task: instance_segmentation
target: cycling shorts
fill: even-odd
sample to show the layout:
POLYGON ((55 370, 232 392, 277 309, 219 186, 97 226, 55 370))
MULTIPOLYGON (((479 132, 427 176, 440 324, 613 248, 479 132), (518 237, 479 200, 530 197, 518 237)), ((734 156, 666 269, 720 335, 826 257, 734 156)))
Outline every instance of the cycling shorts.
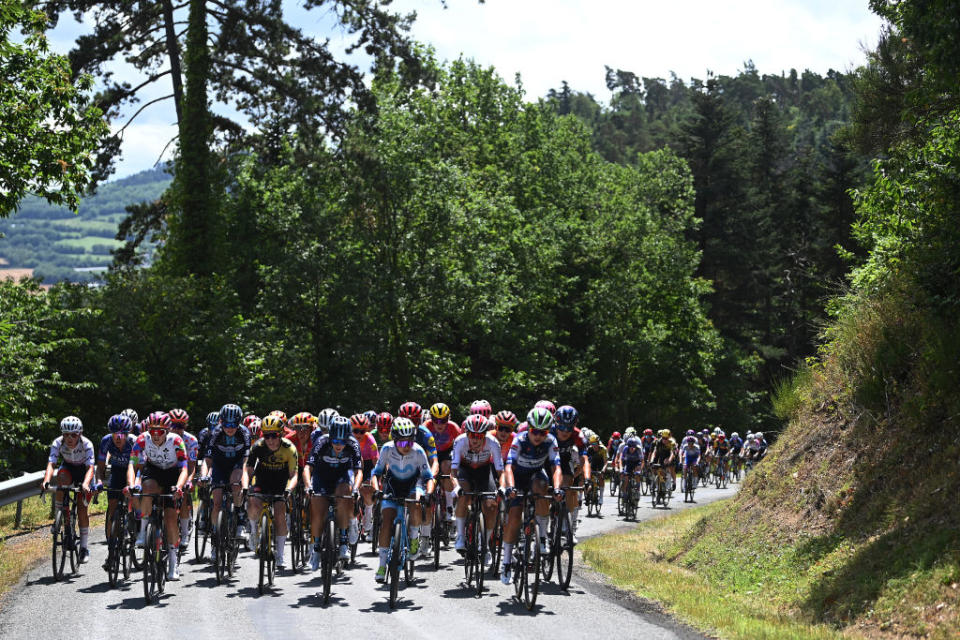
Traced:
POLYGON ((213 485, 226 485, 230 483, 233 471, 242 468, 242 459, 235 462, 225 462, 218 465, 215 458, 211 471, 211 481, 213 485))
MULTIPOLYGON (((263 481, 259 481, 250 488, 249 498, 258 498, 257 494, 278 495, 283 495, 286 488, 286 481, 278 481, 274 478, 268 477, 263 481)), ((279 499, 275 501, 281 501, 279 499)))
POLYGON ((451 447, 443 451, 437 450, 437 461, 441 464, 445 461, 451 460, 453 448, 451 447))
POLYGON ((108 499, 118 499, 122 491, 126 486, 126 477, 127 465, 111 467, 111 472, 107 484, 107 489, 108 499))
POLYGON ((57 470, 56 474, 59 475, 62 471, 66 471, 70 476, 70 483, 80 487, 90 466, 83 464, 76 464, 64 462, 57 470))
MULTIPOLYGON (((515 466, 514 471, 514 486, 518 492, 527 493, 532 490, 534 479, 544 484, 549 484, 550 480, 545 470, 541 468, 539 470, 527 472, 519 471, 515 466)), ((523 501, 519 496, 511 499, 508 507, 521 506, 523 501)))
POLYGON ((354 473, 352 469, 345 468, 329 470, 325 473, 315 473, 312 477, 312 486, 314 495, 323 496, 334 495, 338 486, 342 484, 347 484, 352 487, 354 477, 354 473))
POLYGON ((637 469, 640 465, 641 460, 625 460, 622 464, 623 472, 629 474, 635 473, 637 469))
POLYGON ((471 491, 491 492, 496 491, 496 485, 492 474, 493 466, 490 464, 475 468, 463 466, 459 467, 457 477, 459 481, 468 483, 471 491))
POLYGON ((394 478, 387 478, 385 481, 384 495, 381 504, 381 512, 386 509, 398 510, 401 506, 404 498, 412 498, 421 499, 425 494, 425 488, 419 481, 419 477, 416 476, 411 479, 404 481, 398 480, 394 478))

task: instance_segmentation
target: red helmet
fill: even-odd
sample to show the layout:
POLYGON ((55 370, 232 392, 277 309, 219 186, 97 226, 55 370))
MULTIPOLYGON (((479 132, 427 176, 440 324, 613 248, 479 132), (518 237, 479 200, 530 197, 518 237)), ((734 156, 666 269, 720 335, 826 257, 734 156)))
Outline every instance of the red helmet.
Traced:
POLYGON ((516 415, 512 412, 508 410, 502 410, 496 414, 495 421, 496 426, 498 427, 507 426, 505 427, 515 428, 518 422, 516 415))
POLYGON ((419 424, 422 413, 422 408, 418 403, 410 401, 403 404, 400 408, 398 413, 398 417, 404 417, 414 422, 414 424, 419 424))
POLYGON ((646 436, 652 436, 654 435, 653 430, 648 428, 643 431, 643 435, 646 436))
POLYGON ((555 416, 556 411, 556 407, 551 401, 545 400, 540 400, 535 404, 534 408, 543 408, 548 410, 551 414, 555 416))
POLYGON ((469 414, 474 415, 481 415, 486 418, 490 417, 492 413, 492 405, 486 400, 477 400, 472 403, 469 410, 469 414))
POLYGON ((159 411, 150 413, 146 420, 148 429, 152 430, 157 429, 169 430, 171 426, 171 421, 169 416, 166 412, 159 411))
POLYGON ((463 422, 463 428, 468 433, 485 433, 489 427, 489 422, 487 418, 479 414, 470 414, 463 422))
POLYGON ((365 432, 370 429, 370 422, 366 415, 361 413, 352 415, 350 419, 352 430, 361 430, 365 432))
POLYGON ((615 431, 612 435, 612 438, 621 438, 621 434, 619 431, 615 431))
POLYGON ((188 413, 182 409, 176 408, 170 411, 168 415, 172 424, 173 428, 186 428, 189 418, 188 413))
POLYGON ((377 416, 376 423, 377 431, 382 435, 389 434, 391 428, 394 420, 392 415, 388 412, 382 412, 377 416))
POLYGON ((251 425, 255 420, 259 420, 259 417, 251 413, 244 417, 241 424, 249 429, 251 425))
POLYGON ((280 410, 272 410, 268 415, 279 417, 283 425, 286 426, 288 422, 288 418, 286 413, 280 410))

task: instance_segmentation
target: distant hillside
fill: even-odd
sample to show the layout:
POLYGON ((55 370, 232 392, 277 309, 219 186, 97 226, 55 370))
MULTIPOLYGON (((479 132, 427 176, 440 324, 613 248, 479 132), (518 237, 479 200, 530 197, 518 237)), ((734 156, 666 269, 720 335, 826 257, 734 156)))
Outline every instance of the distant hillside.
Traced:
POLYGON ((0 263, 9 268, 32 269, 47 282, 65 280, 81 281, 94 277, 91 268, 106 267, 113 260, 109 252, 122 244, 115 238, 119 223, 126 217, 125 207, 131 204, 157 199, 166 189, 173 178, 164 168, 145 171, 101 185, 96 194, 86 198, 81 202, 77 216, 64 207, 51 205, 38 198, 28 198, 22 203, 19 211, 11 217, 0 221, 0 263))

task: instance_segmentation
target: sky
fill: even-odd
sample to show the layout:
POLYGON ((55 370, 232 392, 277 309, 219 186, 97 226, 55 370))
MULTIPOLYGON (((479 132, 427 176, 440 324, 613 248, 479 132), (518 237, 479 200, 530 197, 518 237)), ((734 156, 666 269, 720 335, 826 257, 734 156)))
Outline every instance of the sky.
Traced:
MULTIPOLYGON (((883 22, 868 10, 867 0, 590 0, 485 0, 447 0, 446 10, 439 0, 394 0, 392 7, 400 13, 418 12, 411 34, 415 39, 433 46, 439 59, 448 61, 462 55, 494 68, 510 83, 519 72, 528 99, 535 100, 566 81, 572 89, 591 93, 600 101, 608 100, 604 66, 631 71, 641 76, 669 78, 671 71, 684 80, 706 77, 707 73, 734 75, 751 59, 761 74, 778 74, 794 68, 825 74, 828 70, 851 71, 864 62, 866 49, 874 48, 883 22)), ((114 177, 122 177, 152 167, 175 132, 172 102, 168 101, 149 107, 124 131, 123 154, 114 177)), ((294 0, 283 1, 290 21, 320 38, 330 38, 334 48, 343 42, 328 10, 303 11, 294 0)), ((65 54, 85 27, 64 19, 52 35, 53 48, 65 54)), ((117 78, 135 80, 138 76, 122 63, 113 66, 117 78)), ((164 83, 143 101, 171 92, 164 83)))

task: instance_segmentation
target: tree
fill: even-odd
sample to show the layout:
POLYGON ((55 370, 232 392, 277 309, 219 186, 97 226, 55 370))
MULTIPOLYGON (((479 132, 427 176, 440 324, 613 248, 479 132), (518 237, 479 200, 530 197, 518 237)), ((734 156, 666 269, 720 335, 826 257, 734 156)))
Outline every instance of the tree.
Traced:
POLYGON ((76 212, 80 195, 89 183, 94 151, 106 130, 100 111, 92 105, 86 93, 91 88, 91 80, 87 75, 72 79, 67 61, 64 57, 51 54, 44 32, 47 26, 46 15, 27 9, 19 0, 0 0, 0 94, 0 217, 10 215, 27 194, 36 194, 55 204, 65 204, 76 212), (25 36, 21 43, 10 39, 14 30, 22 30, 25 36))

